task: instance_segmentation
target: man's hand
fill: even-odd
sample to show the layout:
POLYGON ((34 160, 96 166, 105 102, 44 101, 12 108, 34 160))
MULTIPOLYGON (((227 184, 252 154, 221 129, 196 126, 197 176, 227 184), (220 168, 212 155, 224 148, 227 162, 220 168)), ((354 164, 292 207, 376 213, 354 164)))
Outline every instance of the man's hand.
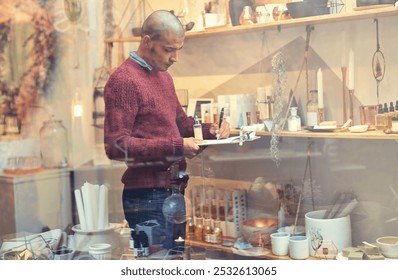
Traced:
POLYGON ((230 124, 225 117, 224 117, 221 123, 220 129, 219 126, 217 123, 213 123, 210 128, 210 133, 217 136, 218 140, 220 138, 228 138, 230 135, 230 124))
POLYGON ((189 138, 183 138, 183 144, 184 156, 190 159, 197 155, 201 150, 197 143, 198 142, 202 141, 202 140, 191 137, 189 138))

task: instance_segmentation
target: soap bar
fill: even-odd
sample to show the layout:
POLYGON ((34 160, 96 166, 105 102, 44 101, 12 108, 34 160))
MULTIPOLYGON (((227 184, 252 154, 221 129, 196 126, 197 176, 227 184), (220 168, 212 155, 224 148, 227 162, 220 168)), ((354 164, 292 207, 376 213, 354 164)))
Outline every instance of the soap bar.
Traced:
POLYGON ((368 254, 370 255, 365 254, 363 258, 365 260, 384 260, 384 256, 380 254, 368 254))
POLYGON ((324 122, 320 122, 319 125, 320 126, 332 126, 336 127, 337 126, 337 122, 335 121, 322 121, 324 122))
POLYGON ((346 247, 348 248, 344 248, 343 247, 342 252, 343 257, 348 257, 351 252, 360 252, 360 249, 357 247, 346 247))
POLYGON ((348 256, 348 259, 351 260, 362 260, 363 258, 364 253, 360 251, 356 251, 358 252, 350 252, 348 256))
POLYGON ((378 247, 374 247, 365 245, 366 246, 360 246, 361 250, 367 255, 379 255, 380 253, 380 252, 378 247))

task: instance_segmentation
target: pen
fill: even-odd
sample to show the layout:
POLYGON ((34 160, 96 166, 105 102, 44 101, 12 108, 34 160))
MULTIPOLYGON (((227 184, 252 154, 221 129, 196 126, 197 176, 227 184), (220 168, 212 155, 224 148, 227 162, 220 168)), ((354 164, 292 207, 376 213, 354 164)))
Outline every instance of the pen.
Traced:
MULTIPOLYGON (((221 124, 224 116, 224 107, 222 107, 220 113, 219 123, 218 125, 219 129, 221 128, 221 124)), ((220 135, 219 137, 219 132, 217 135, 217 139, 219 139, 220 135)))
POLYGON ((220 129, 221 125, 224 115, 224 107, 222 107, 220 112, 219 127, 220 129))

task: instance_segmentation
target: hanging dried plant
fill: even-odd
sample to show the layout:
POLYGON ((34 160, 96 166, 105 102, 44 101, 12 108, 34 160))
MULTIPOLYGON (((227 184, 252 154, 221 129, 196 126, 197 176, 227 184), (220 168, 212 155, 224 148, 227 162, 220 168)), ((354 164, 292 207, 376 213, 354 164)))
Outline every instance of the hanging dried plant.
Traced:
POLYGON ((280 132, 283 128, 281 122, 283 115, 284 100, 286 99, 286 87, 287 81, 286 66, 286 62, 282 53, 279 52, 273 56, 272 63, 273 71, 275 75, 274 98, 274 104, 273 125, 270 149, 273 159, 278 168, 280 163, 278 144, 280 132))
POLYGON ((33 62, 31 65, 22 77, 18 96, 16 97, 15 104, 17 115, 20 121, 24 121, 27 115, 29 109, 36 101, 39 95, 42 95, 45 91, 48 84, 49 73, 53 65, 55 53, 55 43, 56 39, 52 19, 48 11, 48 8, 40 1, 42 5, 38 5, 32 17, 32 22, 34 30, 33 34, 26 40, 25 45, 32 41, 33 48, 29 54, 29 59, 33 62))

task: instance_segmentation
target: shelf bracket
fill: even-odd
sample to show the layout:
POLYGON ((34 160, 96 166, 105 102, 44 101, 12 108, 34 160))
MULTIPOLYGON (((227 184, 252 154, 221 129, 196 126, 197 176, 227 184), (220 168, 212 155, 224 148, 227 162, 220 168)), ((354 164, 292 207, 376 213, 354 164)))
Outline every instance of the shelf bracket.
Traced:
POLYGON ((278 32, 281 32, 281 25, 278 25, 277 28, 278 32))

